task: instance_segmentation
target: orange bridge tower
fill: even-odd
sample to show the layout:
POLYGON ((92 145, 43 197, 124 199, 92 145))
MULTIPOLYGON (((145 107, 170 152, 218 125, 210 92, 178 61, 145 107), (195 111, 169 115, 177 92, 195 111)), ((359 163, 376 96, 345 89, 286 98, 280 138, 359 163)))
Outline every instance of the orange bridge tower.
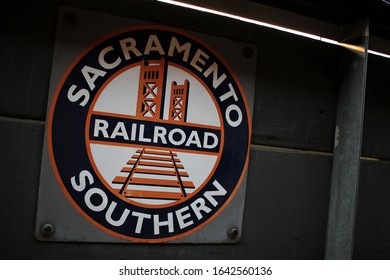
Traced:
POLYGON ((151 60, 147 61, 145 60, 141 66, 138 92, 137 111, 137 117, 147 117, 155 119, 162 119, 164 110, 165 91, 166 73, 167 66, 165 58, 158 60, 151 60))
POLYGON ((189 82, 186 78, 183 85, 176 85, 178 84, 174 81, 173 80, 171 87, 170 105, 169 114, 169 120, 179 121, 180 122, 186 122, 187 116, 187 104, 189 89, 189 82))

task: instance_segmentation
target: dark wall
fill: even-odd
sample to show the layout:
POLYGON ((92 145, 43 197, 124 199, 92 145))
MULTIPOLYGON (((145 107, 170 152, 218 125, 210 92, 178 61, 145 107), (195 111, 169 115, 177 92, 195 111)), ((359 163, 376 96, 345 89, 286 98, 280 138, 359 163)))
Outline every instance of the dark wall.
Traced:
POLYGON ((390 178, 390 130, 388 129, 390 118, 390 80, 388 74, 390 70, 390 61, 386 59, 374 56, 369 58, 368 65, 367 85, 362 155, 366 158, 361 161, 361 170, 357 212, 357 216, 355 236, 354 258, 359 259, 390 259, 390 190, 389 186, 390 178))
MULTIPOLYGON (((2 227, 0 234, 0 258, 7 259, 237 259, 323 259, 324 251, 332 160, 332 156, 339 73, 340 50, 334 46, 214 16, 172 7, 150 1, 52 1, 47 0, 20 5, 14 1, 3 9, 0 26, 3 37, 0 47, 2 66, 0 70, 0 155, 0 208, 2 227), (34 228, 44 128, 45 124, 48 89, 58 8, 64 4, 166 24, 254 44, 258 49, 252 145, 242 238, 241 243, 234 245, 170 245, 67 243, 51 243, 39 242, 34 239, 34 228)), ((361 195, 359 201, 356 246, 356 257, 389 257, 390 249, 382 249, 381 245, 385 240, 376 240, 373 224, 379 228, 384 239, 390 215, 383 214, 387 197, 381 195, 386 186, 385 163, 379 171, 372 162, 362 165, 361 195), (370 195, 371 182, 369 178, 377 179, 377 196, 370 195), (372 205, 378 200, 382 203, 380 209, 372 209, 372 205), (369 213, 376 214, 377 220, 371 222, 369 213)), ((379 142, 386 147, 386 141, 380 135, 372 141, 365 138, 367 155, 387 157, 386 151, 372 147, 379 142)), ((382 102, 368 103, 367 114, 382 118, 375 109, 378 103, 385 110, 382 102)), ((380 89, 387 80, 383 79, 374 85, 380 89)), ((374 117, 365 122, 366 127, 376 122, 374 117)), ((387 98, 383 92, 381 98, 387 98)))

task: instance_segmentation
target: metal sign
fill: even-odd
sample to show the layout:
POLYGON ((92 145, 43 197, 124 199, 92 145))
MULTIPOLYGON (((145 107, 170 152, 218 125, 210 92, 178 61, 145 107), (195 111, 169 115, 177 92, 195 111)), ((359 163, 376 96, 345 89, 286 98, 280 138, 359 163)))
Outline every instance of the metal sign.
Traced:
MULTIPOLYGON (((136 242, 166 242, 190 236, 218 217, 236 194, 245 176, 249 155, 251 128, 251 116, 245 93, 236 74, 218 53, 198 37, 178 29, 156 25, 135 25, 103 36, 87 47, 69 64, 55 88, 48 115, 46 145, 52 171, 64 195, 78 213, 96 227, 110 236, 136 242)), ((238 234, 233 226, 230 230, 230 237, 238 234)), ((47 227, 52 224, 39 222, 47 227)), ((43 177, 48 171, 42 170, 43 177)), ((45 184, 41 178, 41 188, 45 184)))

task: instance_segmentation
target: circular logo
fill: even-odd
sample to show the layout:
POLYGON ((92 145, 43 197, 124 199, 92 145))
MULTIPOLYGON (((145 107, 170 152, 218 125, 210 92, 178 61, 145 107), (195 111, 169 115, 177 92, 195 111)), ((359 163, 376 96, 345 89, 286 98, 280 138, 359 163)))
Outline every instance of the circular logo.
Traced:
POLYGON ((244 93, 235 75, 217 53, 204 43, 190 35, 174 29, 158 26, 142 26, 120 31, 103 38, 82 53, 68 69, 58 85, 51 106, 48 125, 49 151, 53 168, 64 193, 79 212, 96 226, 110 234, 128 240, 139 242, 163 242, 186 236, 199 229, 216 217, 230 201, 238 189, 247 166, 250 140, 250 117, 244 93))

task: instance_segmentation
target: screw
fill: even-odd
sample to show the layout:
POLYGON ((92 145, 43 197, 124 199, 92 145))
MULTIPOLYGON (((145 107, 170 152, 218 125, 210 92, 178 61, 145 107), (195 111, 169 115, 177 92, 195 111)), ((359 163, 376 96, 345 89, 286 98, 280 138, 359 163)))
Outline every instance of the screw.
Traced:
POLYGON ((229 238, 232 239, 236 239, 239 233, 239 231, 237 227, 233 227, 229 229, 227 235, 228 233, 229 238))
POLYGON ((55 229, 55 228, 52 224, 46 223, 48 224, 43 224, 41 227, 41 231, 42 235, 47 236, 47 237, 52 235, 54 233, 55 229))
POLYGON ((248 58, 252 58, 254 53, 253 49, 252 48, 247 46, 248 47, 244 47, 242 51, 244 57, 250 59, 248 58))
POLYGON ((77 22, 77 19, 75 15, 71 13, 67 13, 64 17, 63 20, 65 25, 71 27, 75 26, 77 22))

